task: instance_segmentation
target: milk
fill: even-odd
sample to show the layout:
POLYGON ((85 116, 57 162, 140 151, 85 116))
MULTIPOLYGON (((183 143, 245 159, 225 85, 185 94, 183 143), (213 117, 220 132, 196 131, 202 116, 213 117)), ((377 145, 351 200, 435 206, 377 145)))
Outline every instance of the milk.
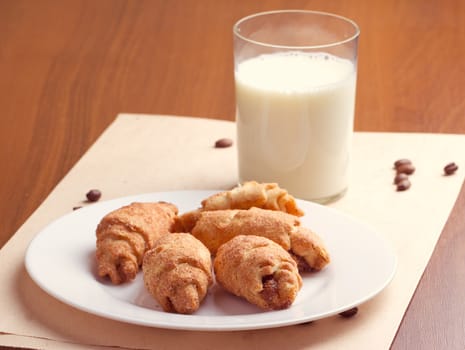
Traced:
POLYGON ((349 165, 355 101, 356 70, 352 62, 324 53, 285 52, 285 53, 267 54, 243 61, 237 65, 235 75, 236 86, 239 175, 241 181, 254 180, 261 182, 276 182, 297 197, 310 200, 322 201, 339 195, 347 189, 349 178, 349 165))

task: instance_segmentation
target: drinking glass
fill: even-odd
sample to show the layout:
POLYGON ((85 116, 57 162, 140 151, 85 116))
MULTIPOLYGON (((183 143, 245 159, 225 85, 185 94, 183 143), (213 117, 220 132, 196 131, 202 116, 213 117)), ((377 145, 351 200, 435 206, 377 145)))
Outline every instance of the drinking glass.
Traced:
POLYGON ((236 113, 239 181, 275 182, 298 198, 324 203, 337 199, 345 193, 349 184, 350 173, 351 141, 353 132, 357 68, 357 53, 359 29, 355 21, 333 14, 313 11, 295 10, 283 10, 254 14, 238 21, 234 26, 234 60, 237 115, 236 113))

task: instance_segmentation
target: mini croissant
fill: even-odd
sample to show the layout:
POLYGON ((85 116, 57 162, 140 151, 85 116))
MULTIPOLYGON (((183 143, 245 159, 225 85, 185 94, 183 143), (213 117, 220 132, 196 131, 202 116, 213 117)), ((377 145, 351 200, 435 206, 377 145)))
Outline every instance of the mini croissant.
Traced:
POLYGON ((207 211, 233 209, 248 209, 254 207, 287 213, 297 216, 303 216, 304 212, 298 207, 295 198, 289 194, 286 190, 281 188, 275 183, 259 183, 255 181, 247 181, 231 190, 217 193, 201 201, 202 207, 184 213, 176 218, 176 230, 180 232, 191 232, 202 212, 207 211))
POLYGON ((234 209, 247 209, 254 207, 285 212, 297 216, 303 216, 303 211, 299 209, 294 198, 286 190, 281 188, 275 183, 259 183, 255 181, 248 181, 236 187, 229 191, 221 192, 213 195, 207 198, 202 201, 202 210, 209 210, 234 209))
POLYGON ((241 235, 235 237, 220 247, 214 261, 214 269, 217 282, 230 292, 266 310, 275 310, 289 308, 294 301, 302 285, 302 280, 299 274, 296 263, 289 254, 280 246, 267 238, 253 235, 246 236, 241 235))
POLYGON ((113 211, 104 216, 98 225, 96 231, 97 240, 96 245, 96 254, 98 269, 98 275, 102 277, 109 276, 113 284, 118 284, 133 280, 138 272, 146 251, 153 247, 155 241, 163 235, 168 233, 172 227, 176 215, 178 211, 177 207, 172 204, 164 202, 150 203, 140 203, 136 202, 113 211))
POLYGON ((149 292, 159 303, 165 311, 190 314, 196 311, 207 294, 208 288, 213 282, 210 252, 201 242, 188 233, 174 233, 164 236, 156 242, 154 248, 148 251, 144 258, 142 266, 145 286, 149 292))
POLYGON ((301 271, 319 271, 330 262, 329 255, 321 238, 309 229, 301 226, 298 217, 283 212, 267 210, 253 207, 247 210, 227 210, 203 211, 192 230, 192 235, 204 243, 214 256, 217 252, 220 246, 239 235, 255 235, 265 237, 277 243, 294 257, 298 264, 301 271))

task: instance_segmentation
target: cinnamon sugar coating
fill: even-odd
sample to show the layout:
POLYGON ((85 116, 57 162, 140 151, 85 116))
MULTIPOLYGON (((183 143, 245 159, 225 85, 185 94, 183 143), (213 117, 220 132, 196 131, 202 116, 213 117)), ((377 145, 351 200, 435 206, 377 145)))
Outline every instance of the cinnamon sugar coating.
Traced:
POLYGON ((157 241, 152 249, 147 252, 144 258, 142 266, 145 286, 151 295, 155 298, 165 311, 187 314, 191 314, 197 310, 207 293, 208 288, 213 282, 210 252, 201 242, 188 233, 173 233, 164 236, 157 241))
POLYGON ((145 203, 136 202, 115 210, 104 216, 98 225, 96 231, 97 240, 96 243, 96 254, 98 274, 100 277, 108 276, 113 284, 118 284, 133 280, 138 272, 145 253, 148 249, 152 248, 155 241, 163 235, 168 233, 171 229, 178 210, 176 206, 167 202, 145 203))
POLYGON ((294 301, 302 285, 302 279, 298 272, 297 265, 288 252, 280 246, 267 238, 253 235, 246 236, 242 235, 235 237, 220 247, 214 260, 214 269, 217 282, 232 294, 236 295, 265 310, 275 310, 289 308, 294 301))

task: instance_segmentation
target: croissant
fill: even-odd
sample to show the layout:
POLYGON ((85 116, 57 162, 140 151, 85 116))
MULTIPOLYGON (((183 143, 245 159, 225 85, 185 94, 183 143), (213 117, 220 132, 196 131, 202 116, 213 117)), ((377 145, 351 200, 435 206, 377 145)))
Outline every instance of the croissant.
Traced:
POLYGON ((220 247, 214 260, 214 270, 217 282, 228 291, 237 296, 244 298, 251 303, 265 310, 275 310, 289 308, 294 301, 302 285, 302 280, 298 272, 296 263, 289 254, 280 246, 267 238, 253 235, 246 236, 242 235, 235 237, 220 247))
POLYGON ((172 204, 164 202, 150 203, 140 203, 136 202, 112 211, 103 217, 97 227, 96 232, 97 239, 96 244, 96 254, 98 273, 101 277, 108 276, 113 284, 118 284, 133 280, 138 272, 146 251, 151 248, 156 240, 163 235, 169 232, 173 224, 178 211, 177 207, 172 204))
POLYGON ((300 225, 300 221, 296 216, 281 212, 262 209, 253 207, 247 210, 226 210, 206 211, 202 212, 192 231, 192 235, 202 241, 212 254, 216 254, 220 246, 239 235, 253 235, 262 236, 272 240, 278 244, 292 255, 299 264, 300 271, 320 270, 329 263, 330 259, 327 251, 321 238, 309 229, 300 225))
POLYGON ((304 215, 303 211, 298 207, 294 197, 290 195, 287 191, 281 188, 275 183, 259 183, 255 181, 248 181, 236 187, 229 191, 221 192, 213 195, 205 199, 201 202, 203 210, 239 209, 248 209, 252 207, 257 207, 271 210, 282 211, 293 215, 300 216, 304 215))
POLYGON ((258 183, 255 181, 249 181, 228 191, 217 193, 201 201, 202 207, 182 214, 177 217, 175 223, 176 231, 181 232, 192 232, 192 230, 203 211, 234 209, 248 209, 254 207, 285 212, 297 216, 303 216, 304 212, 298 207, 294 197, 289 194, 286 190, 282 189, 275 183, 258 183))
POLYGON ((157 241, 154 247, 145 254, 142 267, 145 285, 150 294, 155 298, 165 311, 190 314, 196 311, 207 294, 208 287, 212 284, 213 279, 210 252, 201 242, 188 233, 174 233, 164 236, 157 241))

